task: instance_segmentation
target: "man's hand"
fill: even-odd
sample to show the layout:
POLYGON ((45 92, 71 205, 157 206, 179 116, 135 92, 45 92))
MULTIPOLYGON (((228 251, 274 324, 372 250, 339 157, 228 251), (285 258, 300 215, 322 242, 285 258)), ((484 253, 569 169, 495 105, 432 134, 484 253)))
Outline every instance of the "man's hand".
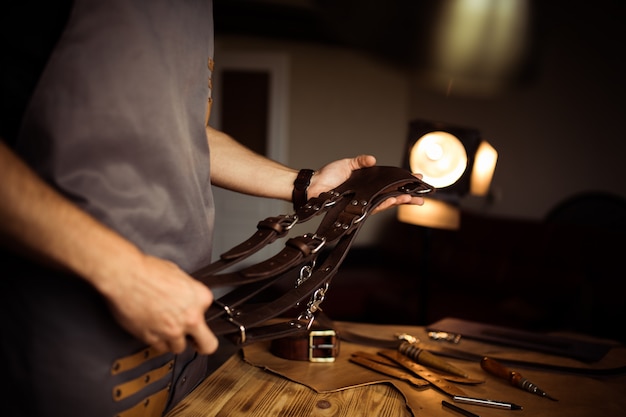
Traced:
POLYGON ((200 353, 211 354, 217 349, 218 341, 205 322, 204 313, 213 301, 213 295, 205 285, 193 279, 171 262, 145 255, 134 245, 84 212, 45 183, 9 148, 0 140, 0 165, 3 169, 3 180, 0 184, 0 196, 3 203, 0 207, 0 242, 10 242, 33 258, 72 272, 94 285, 107 299, 114 315, 120 325, 140 340, 162 351, 182 352, 187 344, 186 336, 191 337, 200 353))
MULTIPOLYGON (((375 156, 369 155, 360 155, 353 158, 346 158, 329 163, 316 172, 312 178, 308 191, 309 197, 317 196, 321 193, 333 189, 348 180, 354 170, 375 166, 376 162, 375 156)), ((422 197, 413 197, 407 194, 389 198, 376 207, 371 214, 377 213, 398 205, 405 204, 423 205, 424 201, 422 197)), ((414 175, 419 179, 423 178, 421 174, 414 175)))
POLYGON ((128 272, 126 279, 118 281, 118 286, 109 297, 111 309, 118 322, 128 331, 139 339, 163 352, 168 351, 179 353, 185 349, 189 337, 200 354, 213 354, 218 346, 217 338, 210 330, 205 320, 204 314, 213 301, 213 296, 208 287, 188 275, 171 262, 146 255, 143 263, 134 270, 128 272))

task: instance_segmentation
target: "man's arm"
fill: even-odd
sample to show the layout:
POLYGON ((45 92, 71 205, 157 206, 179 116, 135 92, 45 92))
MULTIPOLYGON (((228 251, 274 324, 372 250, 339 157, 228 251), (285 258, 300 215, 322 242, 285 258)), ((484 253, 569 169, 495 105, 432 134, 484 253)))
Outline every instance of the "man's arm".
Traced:
MULTIPOLYGON (((298 170, 287 167, 254 152, 239 143, 229 136, 210 127, 206 127, 207 137, 211 153, 211 180, 214 185, 234 191, 257 196, 273 198, 291 201, 293 184, 298 174, 298 170)), ((308 197, 316 197, 321 193, 332 189, 346 181, 354 170, 370 167, 376 164, 375 156, 368 155, 359 155, 353 158, 345 158, 334 161, 317 170, 308 188, 308 197)), ((412 197, 408 195, 403 195, 390 198, 378 206, 373 212, 376 213, 396 205, 405 204, 413 204, 422 205, 424 200, 420 197, 412 197)))
POLYGON ((290 168, 254 152, 241 144, 226 134, 210 127, 206 127, 211 159, 211 184, 230 190, 256 196, 279 199, 290 201, 292 185, 299 171, 290 168))
POLYGON ((0 243, 11 251, 17 248, 26 256, 40 262, 70 271, 91 283, 107 300, 115 317, 122 326, 136 337, 161 350, 182 351, 186 345, 185 336, 191 334, 202 353, 212 353, 217 347, 217 340, 208 328, 204 319, 204 313, 212 301, 212 294, 208 288, 186 274, 171 262, 145 255, 134 245, 84 212, 48 185, 17 156, 4 142, 0 140, 0 164, 3 174, 0 185, 0 243))

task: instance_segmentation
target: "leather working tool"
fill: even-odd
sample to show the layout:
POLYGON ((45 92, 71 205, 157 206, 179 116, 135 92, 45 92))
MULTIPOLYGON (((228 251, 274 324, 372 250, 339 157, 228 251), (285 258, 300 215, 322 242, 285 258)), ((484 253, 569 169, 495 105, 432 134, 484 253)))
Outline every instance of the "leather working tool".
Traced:
POLYGON ((414 360, 416 362, 449 374, 455 375, 466 379, 469 375, 463 370, 452 365, 422 348, 418 342, 413 342, 403 341, 398 348, 398 351, 414 360))
MULTIPOLYGON (((490 357, 508 365, 554 372, 578 375, 601 376, 621 375, 626 373, 626 365, 602 368, 594 368, 573 366, 557 365, 549 363, 531 361, 501 357, 491 355, 490 357)), ((384 339, 365 336, 351 331, 344 325, 337 323, 332 326, 340 332, 342 340, 367 346, 391 349, 397 349, 400 345, 403 342, 397 338, 393 339, 384 339)), ((447 346, 428 344, 421 344, 420 347, 437 356, 445 357, 479 363, 485 355, 447 346)))
POLYGON ((484 356, 480 363, 482 369, 491 374, 504 379, 514 386, 524 390, 541 396, 558 402, 558 400, 552 397, 542 390, 536 385, 525 378, 520 373, 508 369, 503 365, 495 360, 484 356))
POLYGON ((571 358, 590 363, 602 359, 611 348, 611 344, 595 341, 582 340, 558 335, 554 335, 516 329, 495 325, 454 318, 444 318, 428 326, 426 331, 440 331, 457 334, 470 339, 474 339, 502 345, 506 345, 571 358))

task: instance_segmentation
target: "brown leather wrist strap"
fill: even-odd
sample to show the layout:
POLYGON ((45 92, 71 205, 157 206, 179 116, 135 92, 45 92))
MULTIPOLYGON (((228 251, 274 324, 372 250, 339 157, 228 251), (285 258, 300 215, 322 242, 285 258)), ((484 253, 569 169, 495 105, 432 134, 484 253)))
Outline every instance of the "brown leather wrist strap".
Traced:
POLYGON ((301 169, 298 174, 296 179, 294 182, 294 186, 292 194, 292 198, 293 206, 296 211, 304 205, 308 201, 307 190, 310 183, 312 177, 315 173, 315 171, 310 169, 301 169))
POLYGON ((335 330, 313 326, 311 330, 286 337, 273 339, 270 346, 270 352, 275 355, 284 359, 315 362, 334 362, 339 353, 339 338, 335 330))

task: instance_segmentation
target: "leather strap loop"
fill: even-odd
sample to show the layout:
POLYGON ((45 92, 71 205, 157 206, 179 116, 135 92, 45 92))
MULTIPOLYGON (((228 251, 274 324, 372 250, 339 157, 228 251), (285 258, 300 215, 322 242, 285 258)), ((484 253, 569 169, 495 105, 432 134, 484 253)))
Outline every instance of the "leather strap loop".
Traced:
POLYGON ((259 222, 257 225, 258 232, 244 242, 232 248, 221 255, 221 259, 232 259, 247 255, 249 253, 255 253, 258 246, 262 247, 287 234, 288 230, 297 222, 297 217, 285 216, 268 218, 259 222))
POLYGON ((272 276, 283 272, 302 261, 303 257, 311 253, 307 245, 298 246, 294 245, 286 245, 280 252, 267 260, 252 266, 242 271, 241 275, 250 278, 263 278, 272 276))
POLYGON ((221 255, 219 260, 208 265, 193 273, 192 276, 202 281, 204 277, 208 277, 252 255, 267 245, 272 243, 277 239, 287 234, 290 229, 299 221, 297 216, 291 215, 282 215, 280 216, 268 218, 258 223, 257 227, 258 231, 244 242, 234 247, 221 255))

